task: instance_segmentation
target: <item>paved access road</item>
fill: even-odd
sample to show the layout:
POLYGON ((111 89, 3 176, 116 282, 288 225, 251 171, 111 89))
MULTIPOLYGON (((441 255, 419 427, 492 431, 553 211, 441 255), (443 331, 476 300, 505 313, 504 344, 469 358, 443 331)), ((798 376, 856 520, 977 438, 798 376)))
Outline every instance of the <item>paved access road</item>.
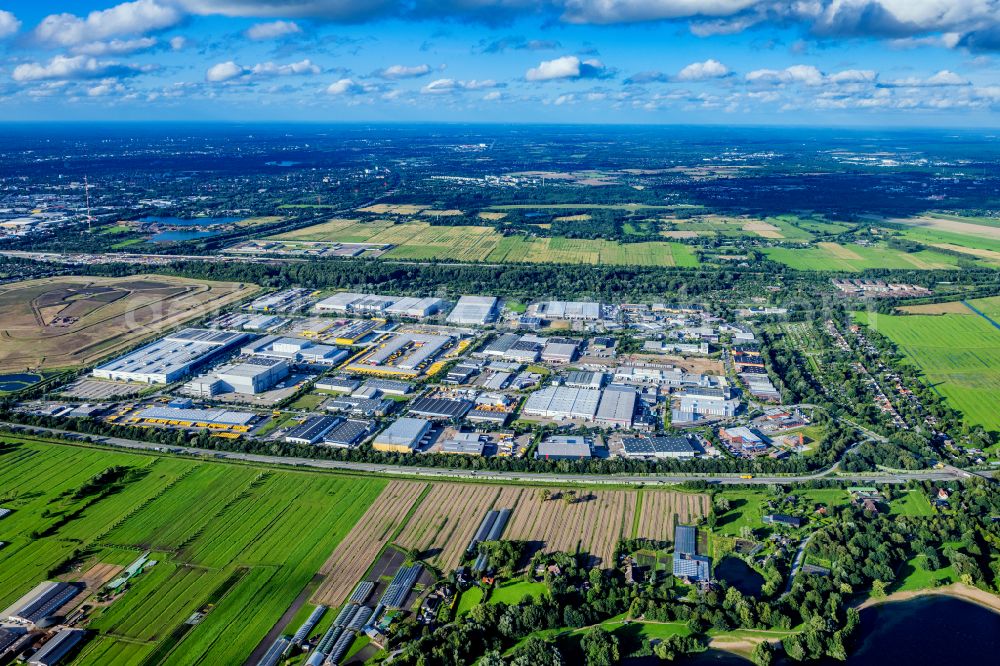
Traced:
MULTIPOLYGON (((700 480, 721 484, 796 484, 829 477, 841 481, 874 484, 884 483, 899 484, 912 480, 949 480, 967 478, 969 474, 955 468, 906 472, 887 472, 868 474, 845 474, 836 472, 836 467, 806 475, 776 475, 741 478, 739 474, 657 474, 635 475, 564 474, 455 469, 400 465, 388 465, 266 455, 184 447, 174 447, 127 439, 91 435, 87 437, 98 443, 122 448, 167 453, 169 449, 176 448, 183 452, 177 455, 200 455, 218 459, 239 461, 270 465, 281 465, 322 469, 341 470, 365 474, 414 476, 447 479, 484 480, 552 484, 579 484, 646 485, 682 483, 687 481, 700 480)), ((57 429, 0 422, 1 426, 39 435, 54 434, 84 437, 78 433, 57 429)))

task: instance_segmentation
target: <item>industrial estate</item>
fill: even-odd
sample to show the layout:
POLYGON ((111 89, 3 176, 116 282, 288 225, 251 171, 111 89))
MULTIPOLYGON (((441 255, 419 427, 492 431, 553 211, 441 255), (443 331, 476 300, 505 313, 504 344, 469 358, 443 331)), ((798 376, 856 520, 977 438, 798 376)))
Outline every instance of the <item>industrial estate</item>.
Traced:
POLYGON ((693 139, 653 131, 340 129, 319 131, 262 129, 253 136, 187 134, 78 140, 83 146, 145 156, 127 170, 73 158, 74 147, 34 138, 18 159, 25 179, 4 179, 6 215, 26 216, 25 201, 61 211, 0 238, 0 576, 0 664, 331 666, 349 664, 517 666, 749 660, 756 664, 839 661, 902 650, 883 635, 914 596, 933 610, 927 641, 968 629, 988 643, 1000 606, 1000 415, 1000 276, 995 267, 997 157, 985 150, 973 165, 955 160, 951 139, 803 136, 771 150, 754 137, 723 151, 712 133, 693 139), (226 168, 196 170, 216 144, 226 168), (41 163, 64 164, 73 175, 56 178, 41 163), (890 217, 889 198, 910 217, 890 217))

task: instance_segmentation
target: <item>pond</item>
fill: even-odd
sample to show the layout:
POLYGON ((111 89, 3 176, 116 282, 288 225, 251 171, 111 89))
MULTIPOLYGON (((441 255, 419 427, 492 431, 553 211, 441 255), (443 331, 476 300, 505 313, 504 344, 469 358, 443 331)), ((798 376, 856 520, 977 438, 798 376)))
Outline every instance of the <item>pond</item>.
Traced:
POLYGON ((30 373, 11 373, 9 374, 0 374, 0 392, 11 392, 21 390, 37 383, 43 379, 41 375, 30 373))
POLYGON ((762 575, 749 566, 742 560, 736 557, 729 556, 722 559, 716 567, 715 576, 739 590, 742 594, 755 596, 759 594, 765 581, 762 575))
POLYGON ((163 231, 153 235, 149 238, 149 242, 154 242, 158 243, 165 242, 178 242, 206 238, 219 235, 219 231, 163 231))
POLYGON ((140 218, 139 222, 150 224, 156 224, 174 226, 205 226, 205 227, 236 223, 242 221, 242 217, 217 217, 213 218, 209 217, 183 218, 175 217, 149 216, 148 217, 140 218))

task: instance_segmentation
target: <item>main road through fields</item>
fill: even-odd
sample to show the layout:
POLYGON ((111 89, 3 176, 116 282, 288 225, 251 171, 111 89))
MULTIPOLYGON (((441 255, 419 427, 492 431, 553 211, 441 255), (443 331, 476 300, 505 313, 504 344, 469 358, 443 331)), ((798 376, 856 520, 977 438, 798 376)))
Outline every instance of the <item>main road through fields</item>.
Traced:
MULTIPOLYGON (((901 484, 911 480, 948 480, 968 478, 971 474, 952 467, 934 470, 881 472, 866 474, 844 474, 836 471, 836 466, 809 475, 772 475, 743 478, 738 474, 710 474, 706 473, 609 475, 605 474, 567 474, 455 469, 401 465, 391 465, 266 455, 185 447, 170 447, 158 444, 127 439, 90 435, 89 440, 100 444, 129 449, 167 453, 171 450, 180 450, 183 455, 197 455, 226 460, 310 468, 339 470, 377 475, 400 476, 414 476, 445 479, 504 481, 546 484, 589 484, 638 485, 672 484, 698 480, 721 484, 797 484, 825 478, 833 480, 870 484, 877 483, 901 484)), ((0 422, 0 426, 41 435, 69 435, 81 438, 85 436, 65 430, 0 422)))

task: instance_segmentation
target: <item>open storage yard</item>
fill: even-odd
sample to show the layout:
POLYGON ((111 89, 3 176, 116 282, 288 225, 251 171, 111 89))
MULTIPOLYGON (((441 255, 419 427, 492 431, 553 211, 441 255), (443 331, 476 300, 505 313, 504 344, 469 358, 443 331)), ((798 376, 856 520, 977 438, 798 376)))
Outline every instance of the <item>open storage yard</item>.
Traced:
POLYGON ((4 314, 3 328, 0 332, 0 371, 33 370, 83 366, 130 346, 142 339, 179 325, 246 297, 256 290, 255 286, 229 282, 200 281, 164 276, 140 276, 125 278, 78 277, 67 276, 13 283, 0 287, 0 309, 4 314))

